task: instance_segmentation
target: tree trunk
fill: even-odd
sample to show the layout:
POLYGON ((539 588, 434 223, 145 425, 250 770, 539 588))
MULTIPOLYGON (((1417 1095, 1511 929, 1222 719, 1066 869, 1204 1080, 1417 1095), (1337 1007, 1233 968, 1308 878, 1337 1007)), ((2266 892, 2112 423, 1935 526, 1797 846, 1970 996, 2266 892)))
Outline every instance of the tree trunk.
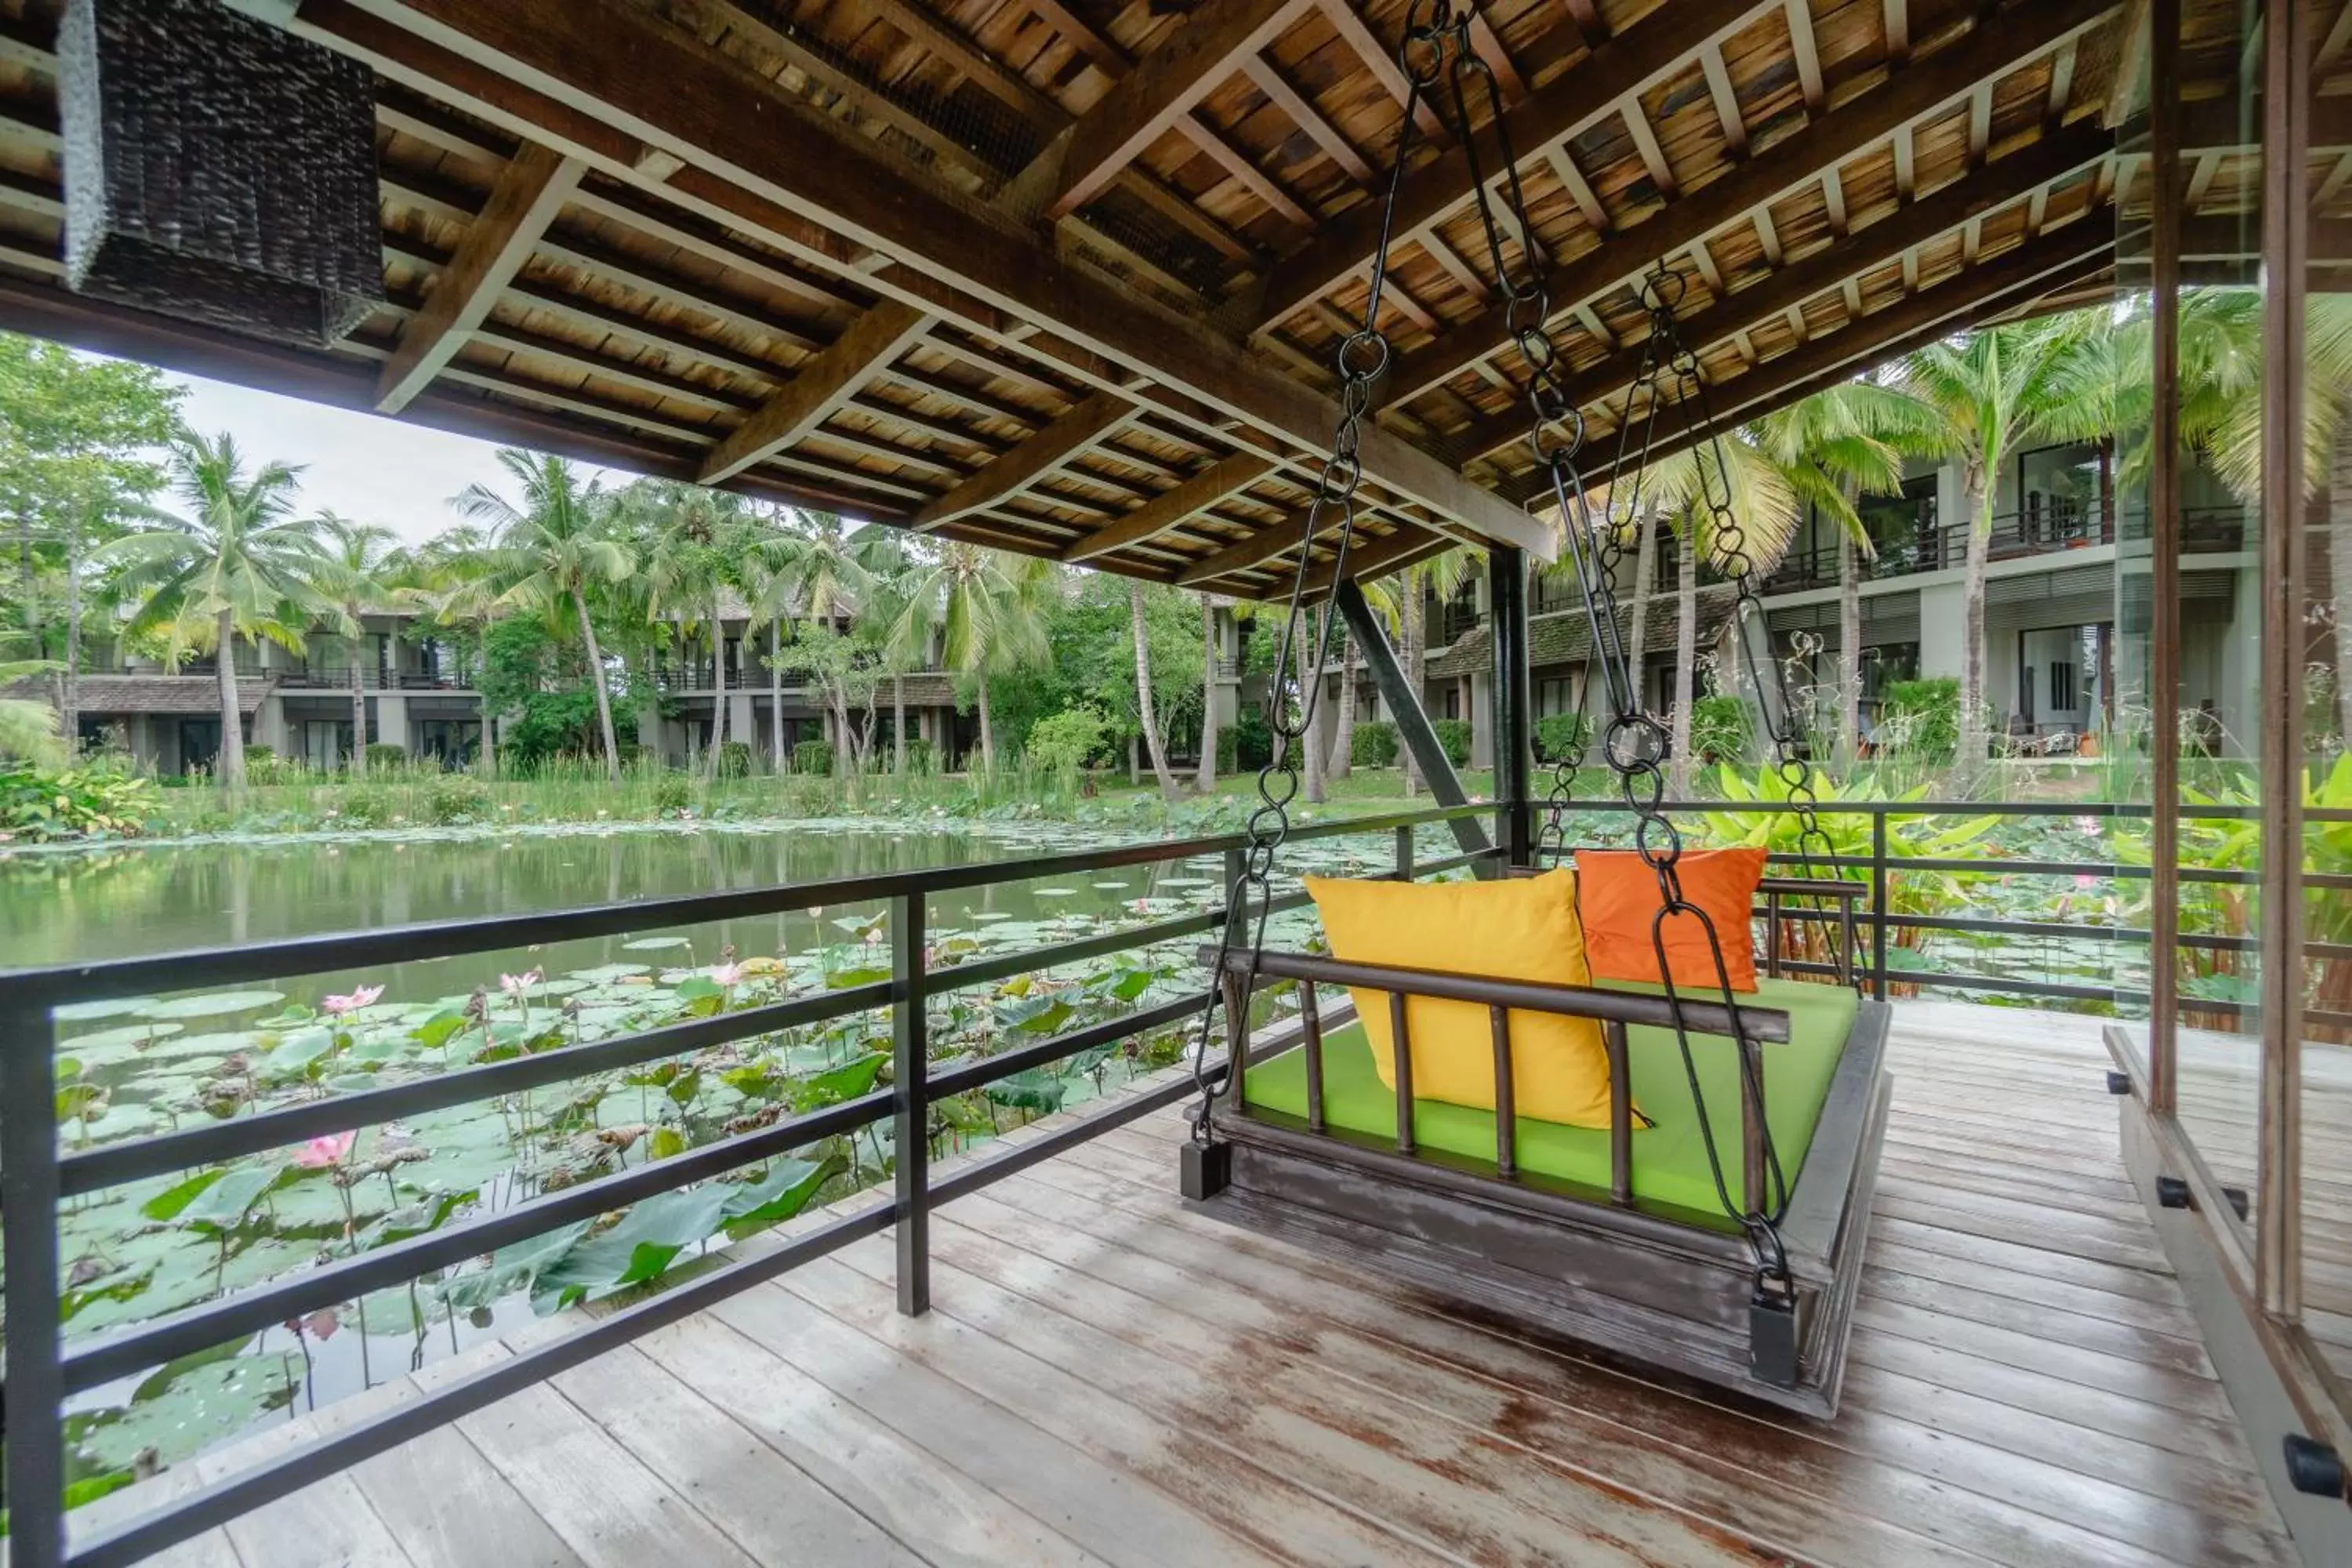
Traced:
POLYGON ((711 624, 714 672, 714 711, 711 741, 708 762, 709 776, 715 781, 720 776, 729 724, 727 673, 723 622, 719 618, 720 607, 714 598, 714 616, 711 624))
POLYGON ((1203 646, 1202 714, 1200 755, 1196 768, 1196 789, 1204 795, 1213 792, 1217 774, 1218 737, 1215 707, 1218 681, 1218 652, 1213 603, 1205 594, 1202 599, 1203 646))
MULTIPOLYGON (((1656 533, 1660 507, 1654 496, 1646 502, 1638 524, 1633 604, 1629 621, 1625 627, 1626 652, 1633 705, 1637 712, 1645 708, 1643 663, 1646 654, 1646 625, 1650 601, 1654 594, 1656 533)), ((1613 715, 1604 715, 1599 720, 1603 729, 1613 715)))
POLYGON ((69 757, 79 752, 79 687, 81 644, 81 608, 79 577, 81 540, 79 518, 77 514, 68 542, 67 569, 68 626, 63 675, 59 689, 60 731, 69 757))
POLYGON ((351 771, 356 772, 364 770, 367 750, 367 733, 363 674, 355 651, 351 672, 352 701, 353 731, 352 752, 347 763, 351 771))
POLYGON ((2327 536, 2336 707, 2339 742, 2352 746, 2352 416, 2338 425, 2331 453, 2327 536))
POLYGON ((233 610, 224 608, 216 616, 216 681, 220 705, 221 741, 216 764, 219 780, 229 790, 240 790, 245 784, 246 774, 238 688, 234 665, 235 626, 233 610))
POLYGON ((1322 804, 1327 798, 1322 755, 1314 721, 1318 706, 1316 699, 1322 677, 1314 658, 1320 640, 1317 631, 1318 612, 1308 611, 1302 616, 1296 661, 1297 676, 1299 710, 1297 721, 1301 731, 1299 743, 1304 778, 1304 799, 1309 804, 1322 804))
POLYGON ((772 621, 770 662, 771 730, 772 773, 781 776, 786 770, 787 755, 784 742, 784 727, 782 714, 782 675, 781 668, 781 621, 772 621))
MULTIPOLYGON (((1400 618, 1401 662, 1405 674, 1409 694, 1416 703, 1423 700, 1424 682, 1422 647, 1423 626, 1422 582, 1416 574, 1409 572, 1401 575, 1399 581, 1404 602, 1400 618)), ((1399 752, 1405 795, 1410 797, 1415 795, 1423 783, 1418 764, 1410 748, 1402 745, 1402 732, 1399 735, 1399 752)))
POLYGON ((494 781, 497 777, 497 757, 495 733, 495 714, 485 705, 480 708, 480 738, 478 751, 481 773, 484 777, 494 781))
POLYGON ((1140 582, 1131 579, 1129 592, 1131 629, 1139 714, 1144 741, 1158 788, 1164 801, 1172 804, 1178 797, 1178 788, 1159 728, 1151 679, 1144 596, 1140 582))
POLYGON ((1694 758, 1691 754, 1697 623, 1697 569, 1695 544, 1697 519, 1686 516, 1677 533, 1678 542, 1676 663, 1670 749, 1672 763, 1670 788, 1676 798, 1689 798, 1694 758))
POLYGON ((992 720, 987 677, 982 673, 976 681, 980 746, 982 775, 992 775, 994 771, 994 760, 992 720))
MULTIPOLYGON (((1972 783, 1983 770, 1989 743, 1985 722, 1986 585, 1991 523, 1991 505, 1983 458, 1973 453, 1964 462, 1962 478, 1964 510, 1969 521, 1964 585, 1962 669, 1958 702, 1956 779, 1964 786, 1972 783)), ((2161 693, 2159 700, 2178 700, 2161 693)))
POLYGON ((893 773, 903 779, 907 767, 906 728, 903 674, 893 672, 892 679, 893 742, 893 773))
POLYGON ((1349 647, 1342 647, 1339 659, 1339 707, 1326 772, 1327 780, 1339 780, 1350 776, 1352 770, 1352 737, 1356 726, 1358 703, 1349 647))
POLYGON ((1857 552, 1853 540, 1841 529, 1839 544, 1840 636, 1836 684, 1837 717, 1836 759, 1842 774, 1852 771, 1859 757, 1861 681, 1861 611, 1857 552))
POLYGON ((620 775, 616 742, 601 651, 583 591, 576 587, 571 592, 588 660, 588 675, 595 704, 609 782, 618 783, 620 775))

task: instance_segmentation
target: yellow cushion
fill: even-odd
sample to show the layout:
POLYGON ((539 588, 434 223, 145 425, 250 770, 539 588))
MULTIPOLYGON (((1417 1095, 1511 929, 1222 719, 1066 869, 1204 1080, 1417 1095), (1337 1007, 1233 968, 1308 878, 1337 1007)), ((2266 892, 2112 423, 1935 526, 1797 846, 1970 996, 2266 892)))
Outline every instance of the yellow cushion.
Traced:
MULTIPOLYGON (((1564 868, 1532 879, 1431 884, 1306 878, 1336 959, 1533 983, 1588 985, 1590 975, 1576 906, 1574 872, 1564 868)), ((1509 1015, 1517 1112, 1520 1117, 1584 1127, 1610 1124, 1609 1069, 1601 1026, 1594 1020, 1515 1010, 1509 1015)), ((1496 1104, 1493 1041, 1488 1010, 1476 1004, 1408 997, 1407 1015, 1414 1097, 1492 1110, 1496 1104)), ((1381 1081, 1394 1087, 1394 1058, 1388 993, 1351 989, 1381 1081)))

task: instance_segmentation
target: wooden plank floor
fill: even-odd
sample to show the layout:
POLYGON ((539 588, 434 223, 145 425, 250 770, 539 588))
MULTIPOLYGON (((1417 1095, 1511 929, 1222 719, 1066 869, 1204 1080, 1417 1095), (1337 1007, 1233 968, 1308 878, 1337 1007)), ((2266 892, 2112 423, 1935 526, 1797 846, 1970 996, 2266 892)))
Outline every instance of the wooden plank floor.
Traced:
MULTIPOLYGON (((1905 1004, 1895 1030, 1896 1097, 1843 1415, 1812 1424, 1476 1323, 1352 1264, 1242 1233, 1187 1211, 1172 1194, 1177 1120, 1159 1115, 949 1206, 935 1217, 935 1311, 919 1321, 894 1312, 887 1238, 858 1245, 169 1553, 173 1563, 271 1568, 347 1563, 494 1568, 772 1563, 1408 1563, 2271 1564, 2296 1560, 2182 1300, 2125 1176, 2094 1023, 1953 1004, 1905 1004)), ((207 1479, 245 1458, 233 1450, 194 1467, 207 1479)), ((269 1449, 309 1435, 299 1421, 260 1440, 269 1449)))

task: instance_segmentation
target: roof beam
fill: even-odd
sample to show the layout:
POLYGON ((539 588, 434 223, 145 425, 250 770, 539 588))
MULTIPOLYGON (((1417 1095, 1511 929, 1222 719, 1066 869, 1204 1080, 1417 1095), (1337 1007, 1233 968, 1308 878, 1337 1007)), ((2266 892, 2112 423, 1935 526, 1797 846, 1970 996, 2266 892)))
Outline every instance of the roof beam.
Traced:
MULTIPOLYGON (((1260 566, 1309 542, 1309 525, 1317 520, 1314 508, 1270 527, 1263 529, 1181 570, 1175 580, 1176 585, 1189 587, 1260 566)), ((1325 526, 1332 526, 1334 520, 1326 516, 1325 526)))
MULTIPOLYGON (((1650 268, 1657 262, 1734 223, 1965 95, 1984 79, 2002 75, 2094 26, 2113 0, 2054 0, 2006 16, 1999 26, 1978 29, 1791 134, 1690 194, 1658 208, 1647 220, 1622 226, 1609 240, 1549 272, 1544 282, 1554 310, 1562 312, 1650 268)), ((1399 405, 1453 376, 1501 345, 1508 338, 1504 305, 1497 303, 1402 359, 1391 375, 1387 399, 1399 405)))
POLYGON ((1072 408, 955 485, 950 490, 919 510, 909 526, 925 532, 994 504, 1017 492, 1133 416, 1135 406, 1125 399, 1099 392, 1079 401, 1072 408))
POLYGON ((574 192, 587 168, 583 161, 534 142, 526 142, 502 170, 482 210, 472 220, 421 310, 404 331, 398 349, 378 376, 375 404, 378 412, 397 414, 433 381, 489 316, 500 292, 514 279, 537 242, 574 192))
MULTIPOLYGON (((835 121, 714 48, 617 0, 302 0, 296 29, 509 132, 527 134, 588 160, 597 171, 874 291, 937 313, 992 342, 1025 331, 1025 350, 1097 387, 1124 393, 1201 435, 1279 460, 1326 448, 1339 420, 1337 404, 1208 328, 1134 299, 1132 292, 1065 262, 1021 218, 887 160, 835 121), (648 146, 672 153, 681 166, 656 183, 637 164, 648 146)), ((1549 531, 1404 436, 1367 425, 1359 455, 1370 480, 1485 537, 1520 545, 1549 561, 1557 550, 1549 531)))
POLYGON ((1224 458, 1172 489, 1160 494, 1109 525, 1080 538, 1062 552, 1062 561, 1079 563, 1108 552, 1149 542, 1174 529, 1193 515, 1257 481, 1274 469, 1276 464, 1254 454, 1239 453, 1224 458))
MULTIPOLYGON (((1729 35, 1785 0, 1695 0, 1662 8, 1507 111, 1511 146, 1523 163, 1619 112, 1621 101, 1679 71, 1698 50, 1729 35)), ((1277 321, 1359 272, 1378 247, 1382 203, 1365 203, 1329 221, 1309 243, 1274 268, 1263 307, 1256 313, 1260 326, 1277 321)), ((1457 146, 1408 175, 1401 191, 1394 229, 1400 235, 1420 232, 1473 195, 1472 160, 1457 146)), ((1502 170, 1489 168, 1488 177, 1499 179, 1502 170)))
MULTIPOLYGON (((1690 347, 1699 351, 1781 315, 1787 310, 2016 200, 2079 171, 2112 152, 2113 137, 2102 125, 2086 121, 2027 146, 1811 253, 1745 289, 1725 294, 1683 316, 1678 325, 1690 347)), ((1567 377, 1567 396, 1578 406, 1590 406, 1634 384, 1640 374, 1647 342, 1643 339, 1567 377)), ((1457 455, 1473 459, 1528 435, 1528 416, 1516 405, 1503 414, 1482 420, 1462 437, 1457 455)))
POLYGON ((929 315, 898 301, 886 299, 853 321, 833 343, 809 359, 767 402, 746 417, 707 458, 697 478, 708 485, 732 477, 801 440, 837 410, 932 323, 929 315))
POLYGON ((1235 70, 1237 57, 1258 52, 1312 0, 1209 0, 1191 14, 1171 39, 1121 79, 1067 132, 1058 182, 1045 209, 1054 218, 1064 216, 1101 191, 1117 174, 1160 135, 1189 115, 1193 106, 1235 70))

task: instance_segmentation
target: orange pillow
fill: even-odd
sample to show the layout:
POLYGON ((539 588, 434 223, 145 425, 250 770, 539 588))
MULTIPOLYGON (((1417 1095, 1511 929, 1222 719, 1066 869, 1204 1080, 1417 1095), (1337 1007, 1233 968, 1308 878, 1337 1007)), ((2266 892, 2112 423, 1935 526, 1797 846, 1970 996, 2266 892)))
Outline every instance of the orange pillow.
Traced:
MULTIPOLYGON (((1657 983, 1661 981, 1652 923, 1663 903, 1656 872, 1635 851, 1580 851, 1575 857, 1580 919, 1593 979, 1657 983)), ((1706 914, 1720 945, 1725 971, 1733 991, 1752 992, 1758 989, 1751 917, 1768 854, 1763 847, 1683 852, 1676 866, 1683 898, 1706 914)), ((1666 921, 1663 932, 1669 973, 1676 987, 1713 990, 1719 983, 1703 923, 1685 914, 1666 921)))

